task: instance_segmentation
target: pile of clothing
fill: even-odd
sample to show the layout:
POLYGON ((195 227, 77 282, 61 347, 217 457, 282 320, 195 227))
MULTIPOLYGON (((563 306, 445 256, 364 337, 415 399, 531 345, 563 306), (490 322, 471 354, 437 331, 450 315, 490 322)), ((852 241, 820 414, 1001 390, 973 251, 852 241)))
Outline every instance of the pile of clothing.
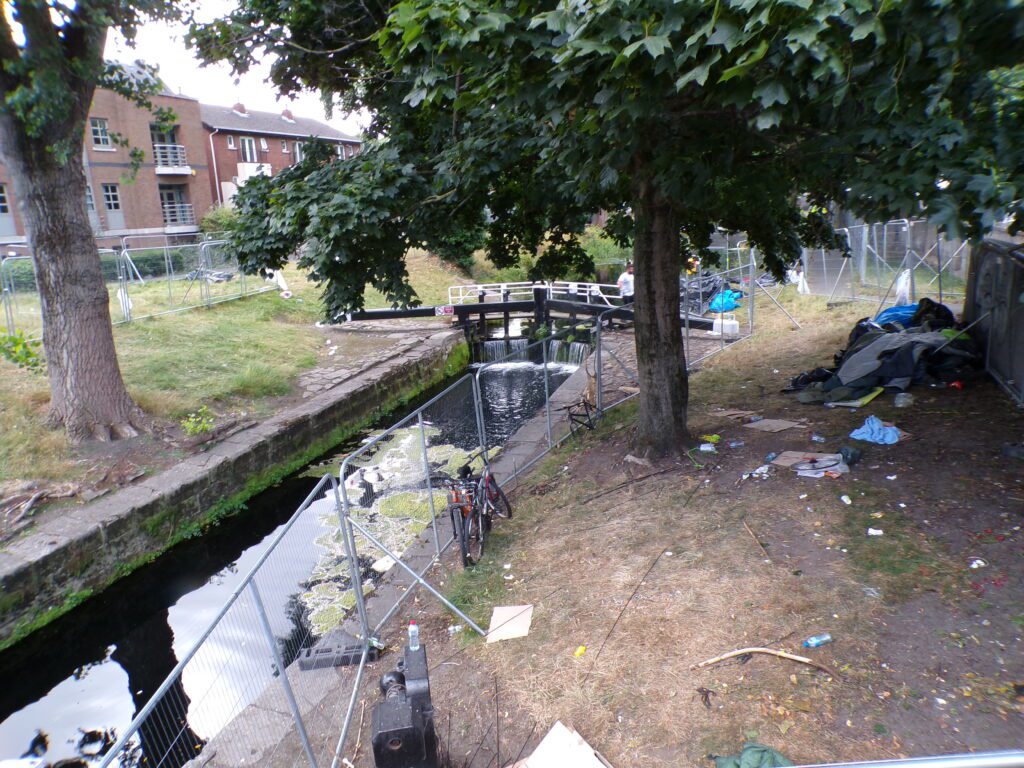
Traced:
POLYGON ((833 368, 819 368, 794 377, 785 391, 796 392, 798 400, 805 403, 832 403, 859 399, 879 387, 904 391, 915 383, 951 382, 979 376, 983 359, 974 341, 957 330, 955 317, 946 306, 925 298, 916 304, 894 307, 886 310, 873 319, 865 318, 858 321, 851 331, 846 348, 836 354, 833 368))

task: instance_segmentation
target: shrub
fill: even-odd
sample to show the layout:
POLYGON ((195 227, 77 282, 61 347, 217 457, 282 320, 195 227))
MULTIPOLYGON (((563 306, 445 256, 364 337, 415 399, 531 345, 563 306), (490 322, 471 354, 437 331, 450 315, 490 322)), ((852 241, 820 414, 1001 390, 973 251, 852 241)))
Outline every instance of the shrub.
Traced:
POLYGON ((17 330, 10 334, 0 334, 0 356, 21 368, 36 372, 42 372, 44 365, 44 360, 39 353, 40 341, 26 339, 22 330, 17 330))
POLYGON ((238 220, 237 212, 232 207, 226 206, 215 206, 208 211, 202 218, 200 222, 200 228, 204 233, 217 232, 225 232, 234 229, 238 220))
POLYGON ((214 423, 214 419, 207 406, 203 405, 196 411, 189 414, 179 423, 186 435, 191 436, 199 435, 208 432, 213 429, 214 423))

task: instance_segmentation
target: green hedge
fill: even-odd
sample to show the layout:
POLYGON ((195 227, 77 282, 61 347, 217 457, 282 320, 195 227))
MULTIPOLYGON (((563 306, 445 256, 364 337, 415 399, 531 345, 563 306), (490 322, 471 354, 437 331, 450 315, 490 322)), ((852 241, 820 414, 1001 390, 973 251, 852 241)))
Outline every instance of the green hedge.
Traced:
MULTIPOLYGON (((167 277, 167 259, 163 248, 153 248, 130 252, 131 258, 142 277, 146 279, 167 277)), ((35 292, 36 288, 34 270, 31 259, 18 259, 5 261, 3 270, 6 285, 8 280, 12 282, 16 292, 35 292)), ((170 258, 173 271, 176 276, 181 277, 198 267, 199 261, 199 246, 187 249, 171 249, 166 253, 170 258)), ((117 269, 117 259, 113 254, 105 253, 101 255, 101 268, 104 280, 108 282, 116 282, 118 278, 117 269)))

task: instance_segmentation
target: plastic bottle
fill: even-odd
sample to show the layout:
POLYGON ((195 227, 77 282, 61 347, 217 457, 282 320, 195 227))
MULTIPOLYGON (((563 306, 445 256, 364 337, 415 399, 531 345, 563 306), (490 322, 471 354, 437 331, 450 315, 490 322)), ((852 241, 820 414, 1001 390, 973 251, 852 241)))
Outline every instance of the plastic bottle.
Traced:
POLYGON ((802 643, 803 647, 808 648, 816 648, 826 644, 831 643, 833 639, 830 633, 822 633, 824 634, 815 635, 808 638, 802 643))
POLYGON ((824 436, 817 433, 812 433, 810 437, 811 441, 817 443, 824 443, 828 440, 824 436))
POLYGON ((745 442, 742 440, 732 440, 728 442, 728 448, 736 448, 744 446, 745 442))
POLYGON ((898 408, 905 408, 909 407, 913 404, 914 400, 913 394, 905 392, 899 392, 894 399, 894 405, 898 408))
POLYGON ((408 631, 409 642, 408 647, 410 651, 415 651, 420 648, 419 629, 415 620, 411 620, 409 624, 408 631))

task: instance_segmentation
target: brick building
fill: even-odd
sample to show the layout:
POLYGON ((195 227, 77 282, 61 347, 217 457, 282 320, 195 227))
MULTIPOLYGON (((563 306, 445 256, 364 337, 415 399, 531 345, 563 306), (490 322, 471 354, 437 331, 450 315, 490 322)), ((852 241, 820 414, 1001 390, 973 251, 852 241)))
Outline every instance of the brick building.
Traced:
POLYGON ((360 141, 316 120, 294 116, 287 108, 280 113, 247 110, 243 104, 225 107, 202 104, 200 108, 203 125, 207 133, 206 159, 211 170, 209 176, 213 201, 222 204, 229 204, 239 186, 253 175, 273 175, 301 159, 304 143, 313 136, 334 143, 339 157, 347 158, 359 153, 360 141))
MULTIPOLYGON (((90 219, 100 241, 114 242, 122 237, 183 234, 198 231, 198 221, 211 205, 211 189, 205 148, 206 136, 200 117, 200 105, 196 99, 175 94, 165 88, 151 99, 155 107, 171 108, 177 117, 173 129, 160 132, 150 113, 111 91, 97 88, 86 124, 83 161, 88 186, 87 203, 90 219), (141 148, 146 156, 135 177, 130 177, 131 166, 129 152, 131 147, 141 148), (115 145, 111 134, 119 134, 127 139, 128 147, 115 145)), ((6 168, 0 163, 0 243, 24 243, 24 229, 6 168)))
MULTIPOLYGON (((83 162, 87 183, 87 208, 97 239, 104 247, 135 238, 136 244, 153 243, 153 239, 198 233, 200 220, 214 204, 229 203, 240 184, 253 175, 276 173, 301 158, 303 145, 312 136, 335 143, 339 157, 352 157, 359 151, 360 141, 315 120, 293 116, 287 109, 280 113, 248 111, 241 103, 228 108, 201 104, 196 99, 171 92, 163 85, 151 100, 155 107, 170 108, 176 115, 175 125, 169 130, 158 130, 152 114, 111 91, 97 88, 86 123, 83 162), (135 177, 131 178, 130 148, 141 148, 146 156, 135 177), (126 138, 128 146, 119 146, 112 137, 116 134, 126 138)), ((24 228, 6 168, 0 162, 0 244, 17 244, 25 242, 24 228)), ((136 77, 150 77, 136 68, 136 77)))

